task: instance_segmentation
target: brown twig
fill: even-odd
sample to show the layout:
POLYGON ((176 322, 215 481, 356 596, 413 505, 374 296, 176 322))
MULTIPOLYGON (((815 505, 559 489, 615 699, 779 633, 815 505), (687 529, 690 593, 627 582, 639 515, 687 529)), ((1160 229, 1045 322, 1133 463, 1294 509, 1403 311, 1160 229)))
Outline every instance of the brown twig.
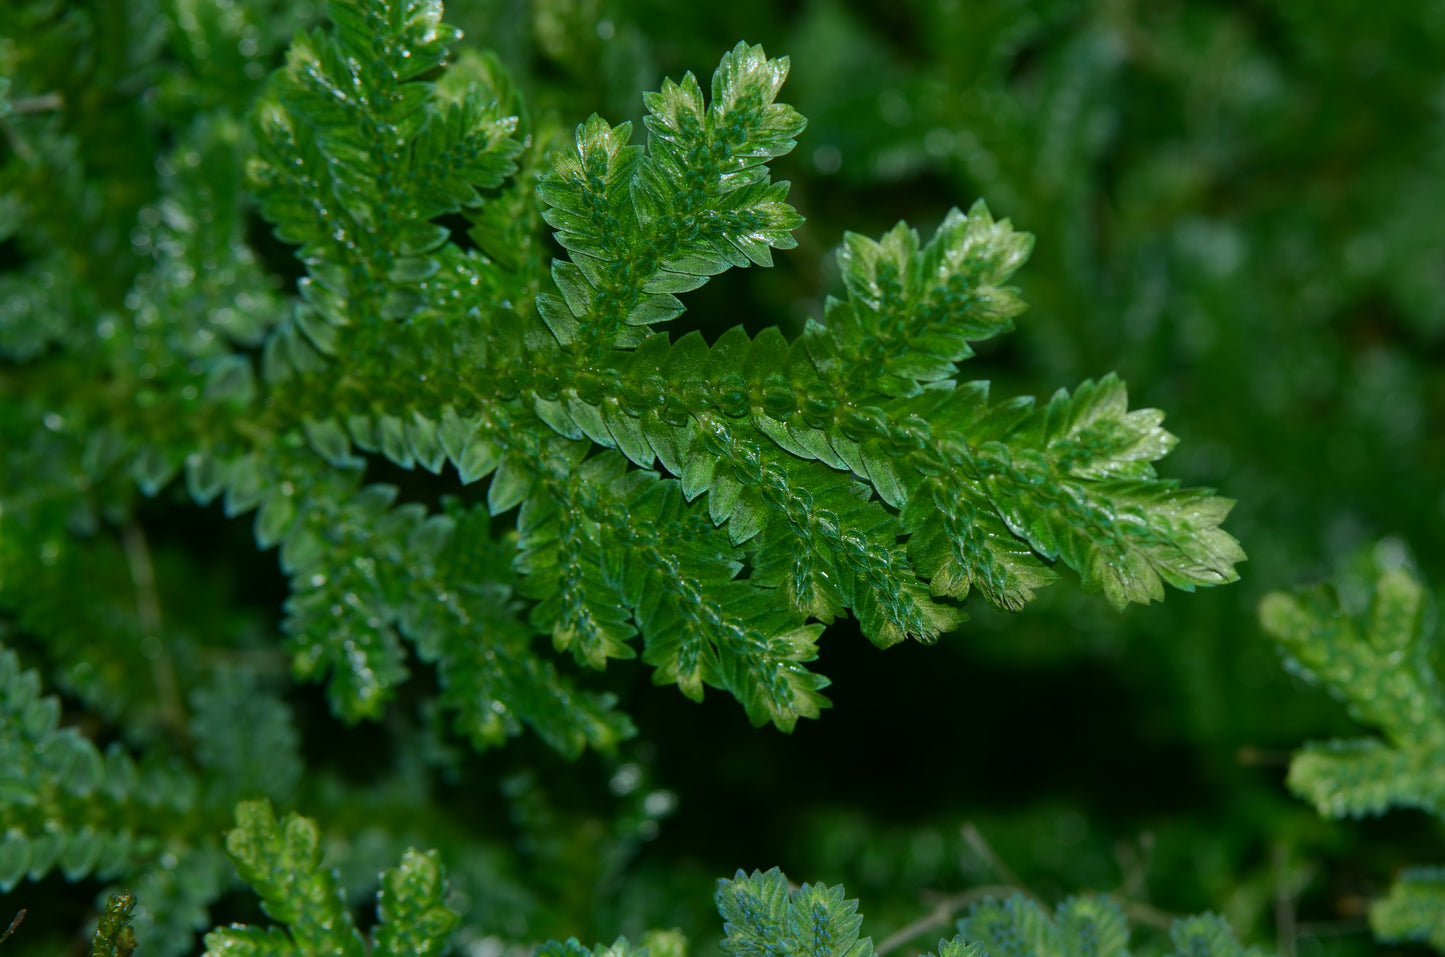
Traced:
POLYGON ((972 822, 966 822, 962 827, 962 837, 974 853, 978 855, 1003 883, 980 886, 943 898, 925 915, 891 934, 875 947, 875 954, 884 955, 929 929, 947 925, 959 910, 990 897, 1004 897, 1016 894, 1024 896, 1042 905, 1043 901, 1026 886, 994 850, 972 822))
POLYGON ((64 105, 64 99, 58 91, 12 101, 10 105, 11 113, 22 114, 52 111, 61 109, 64 105))
POLYGON ((1000 897, 1018 893, 1026 893, 1022 888, 1012 885, 1001 884, 982 886, 942 898, 929 913, 892 933, 874 948, 875 955, 885 955, 922 933, 936 927, 946 926, 957 912, 970 905, 991 897, 1000 897))
POLYGON ((0 943, 12 936, 27 914, 27 910, 22 907, 17 913, 8 927, 0 937, 0 943))
POLYGON ((966 822, 962 828, 962 835, 965 841, 974 852, 979 855, 995 874, 1007 885, 1033 899, 1039 901, 1038 897, 1026 889, 1024 884, 991 847, 981 833, 972 822, 966 822))

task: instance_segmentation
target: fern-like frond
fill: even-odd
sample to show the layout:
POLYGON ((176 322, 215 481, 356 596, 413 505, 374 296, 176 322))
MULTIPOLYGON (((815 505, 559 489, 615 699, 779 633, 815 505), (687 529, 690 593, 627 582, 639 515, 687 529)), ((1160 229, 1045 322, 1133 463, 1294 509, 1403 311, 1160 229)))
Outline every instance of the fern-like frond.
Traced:
POLYGON ((141 768, 117 743, 102 751, 73 727, 59 727, 61 711, 59 699, 41 694, 40 678, 35 671, 21 669, 16 654, 0 645, 0 829, 0 892, 8 892, 23 879, 39 880, 56 868, 70 881, 94 874, 104 879, 128 872, 155 855, 155 848, 170 836, 161 821, 193 811, 199 798, 196 779, 173 768, 150 765, 141 768))
POLYGON ((838 256, 847 294, 844 301, 829 299, 825 311, 829 343, 818 342, 820 363, 842 354, 852 361, 820 364, 822 376, 855 397, 917 395, 926 384, 950 378, 957 370, 956 363, 974 355, 969 343, 1011 331, 1013 318, 1026 308, 1016 289, 1004 284, 1028 257, 1034 243, 1032 235, 1014 231, 1009 221, 995 222, 981 200, 966 214, 952 208, 930 241, 920 248, 919 234, 902 222, 878 241, 848 232, 838 256))
POLYGON ((1127 957, 1129 930, 1123 914, 1114 902, 1099 898, 1071 898, 1061 903, 1052 916, 1032 900, 1016 895, 1004 901, 989 900, 977 905, 957 924, 963 939, 981 944, 985 953, 1011 954, 1047 957, 1089 953, 1104 957, 1127 957))
MULTIPOLYGON (((1334 590, 1321 587, 1298 594, 1270 593, 1260 605, 1260 622, 1285 652, 1289 668, 1342 700, 1356 720, 1379 729, 1383 736, 1310 743, 1291 761, 1288 782, 1292 790, 1330 818, 1377 815, 1392 807, 1415 808, 1445 818, 1445 699, 1433 664, 1436 636, 1427 629, 1427 589, 1407 566, 1379 567, 1368 591, 1368 603, 1361 613, 1346 607, 1334 590)), ((1371 907, 1370 920, 1379 938, 1389 941, 1426 941, 1445 951, 1445 871, 1435 867, 1405 871, 1385 896, 1371 907)))
MULTIPOLYGON (((248 167, 248 177, 279 237, 300 246, 299 255, 312 269, 302 295, 321 323, 343 326, 383 317, 397 319, 415 312, 429 297, 427 280, 444 270, 469 269, 454 247, 445 247, 449 232, 431 221, 439 215, 479 204, 476 188, 497 186, 512 170, 521 145, 512 136, 518 117, 502 114, 498 100, 481 95, 445 96, 417 77, 441 65, 457 32, 440 21, 441 4, 432 0, 344 0, 327 5, 335 34, 318 31, 296 39, 265 100, 255 109, 257 154, 248 167)), ((365 341, 367 330, 352 333, 365 341)))
POLYGON ((239 799, 263 796, 282 802, 292 799, 303 773, 299 737, 289 705, 250 672, 232 668, 219 668, 208 685, 194 689, 190 695, 191 719, 188 727, 195 744, 194 753, 207 781, 205 799, 210 806, 231 809, 239 799))
POLYGON ((132 894, 125 892, 109 896, 92 938, 91 957, 131 957, 137 945, 135 934, 130 925, 132 920, 136 902, 132 894))
POLYGON ((1370 922, 1375 935, 1382 941, 1389 943, 1424 942, 1440 952, 1445 952, 1445 868, 1410 868, 1402 873, 1385 898, 1376 901, 1371 907, 1370 922))
POLYGON ((857 406, 829 375, 846 365, 828 330, 815 324, 792 345, 771 329, 752 340, 735 328, 709 347, 694 333, 672 344, 662 335, 649 337, 636 350, 611 355, 606 369, 584 374, 569 395, 538 403, 538 414, 564 434, 617 447, 641 466, 657 461, 680 478, 686 498, 708 492, 709 512, 739 544, 747 541, 762 582, 786 586, 795 609, 827 621, 846 607, 855 609, 873 640, 884 646, 908 636, 930 639, 960 621, 956 610, 931 601, 933 595, 963 597, 975 586, 1001 607, 1019 608, 1054 576, 1047 563, 1060 559, 1079 571, 1087 588, 1102 589, 1115 605, 1162 598, 1165 581, 1183 589, 1232 581, 1243 552, 1219 526, 1231 502, 1157 478, 1151 463, 1174 445, 1155 410, 1128 411, 1124 386, 1113 376, 1056 395, 1043 409, 1024 399, 990 405, 984 384, 955 387, 949 379, 904 398, 877 397, 878 405, 857 406), (806 463, 810 458, 852 478, 806 463))
POLYGON ((225 846, 242 880, 256 890, 267 916, 289 927, 289 942, 285 931, 235 927, 211 932, 206 938, 207 954, 238 953, 243 941, 255 947, 254 953, 276 952, 345 957, 364 957, 365 945, 352 920, 343 889, 339 887, 334 872, 322 867, 319 832, 315 823, 294 813, 278 821, 268 801, 241 802, 236 809, 236 828, 228 833, 225 846), (272 942, 286 941, 285 949, 273 949, 272 942))
POLYGON ((724 952, 734 957, 871 957, 873 950, 871 938, 858 938, 862 917, 857 911, 857 900, 845 900, 842 886, 805 885, 791 891, 787 878, 776 867, 765 873, 756 871, 750 876, 739 870, 732 880, 719 880, 713 900, 724 920, 725 938, 720 945, 724 952))
POLYGON ((368 953, 427 957, 445 952, 460 916, 446 905, 446 877, 435 852, 406 851, 399 865, 382 873, 377 908, 379 921, 372 930, 369 948, 353 922, 344 890, 339 884, 336 872, 321 865, 320 834, 314 821, 293 813, 278 820, 268 801, 250 801, 236 806, 236 828, 227 834, 226 848, 242 879, 258 892, 266 915, 286 926, 262 928, 238 925, 213 930, 205 937, 208 957, 361 957, 368 953))
POLYGON ((563 941, 550 940, 545 942, 536 949, 536 957, 685 957, 685 949, 679 950, 679 942, 686 944, 680 935, 663 932, 649 932, 639 945, 634 945, 625 937, 619 937, 609 945, 598 944, 589 949, 574 937, 563 941))
MULTIPOLYGON (((1117 605, 1232 579, 1241 551, 1219 527, 1229 503, 1157 478, 1152 465, 1173 443, 1155 411, 1129 411, 1122 383, 1108 376, 1036 407, 1028 401, 990 402, 985 386, 954 381, 974 342, 1006 331, 1023 306, 1009 282, 1032 242, 982 206, 951 214, 927 244, 904 225, 877 241, 849 235, 842 254, 845 294, 791 343, 776 330, 678 339, 648 329, 681 310, 677 296, 729 267, 768 263, 801 221, 767 164, 791 148, 805 121, 778 97, 789 63, 742 43, 722 57, 708 91, 690 74, 646 96, 647 144, 593 116, 559 152, 554 128, 533 121, 495 57, 452 57, 439 3, 420 0, 334 0, 330 27, 299 36, 251 110, 252 154, 238 165, 246 128, 222 108, 198 112, 165 179, 168 201, 145 209, 136 242, 149 257, 113 329, 93 335, 71 322, 22 334, 31 352, 80 337, 114 381, 120 403, 26 367, 4 387, 27 398, 0 443, 7 474, 43 475, 48 529, 135 492, 156 496, 181 473, 192 499, 250 519, 258 545, 275 549, 292 588, 282 628, 296 677, 326 682, 332 709, 346 721, 378 718, 408 675, 410 653, 437 671, 442 701, 477 747, 492 746, 528 726, 565 753, 613 746, 632 729, 607 696, 588 692, 533 645, 541 635, 588 669, 636 656, 692 699, 714 686, 738 697, 751 719, 787 729, 824 708, 827 679, 811 670, 823 625, 851 613, 876 645, 933 640, 965 620, 960 602, 976 590, 1000 607, 1019 608, 1066 563, 1117 605), (247 251, 235 185, 242 167, 258 208, 307 269, 288 310, 247 251), (440 475, 450 465, 464 485, 488 479, 485 508, 398 503, 396 489, 362 480, 370 456, 440 475), (546 282, 537 224, 547 222, 566 251, 546 282), (452 241, 451 215, 470 219, 477 249, 452 241), (488 520, 516 509, 517 534, 496 535, 488 520), (195 237, 211 196, 220 237, 195 237), (228 272, 242 289, 233 304, 218 293, 228 272), (241 349, 263 340, 259 361, 241 349)), ((4 485, 4 506, 26 516, 40 512, 4 485)), ((246 786, 285 792, 257 777, 246 786)))
POLYGON ((684 308, 673 293, 690 291, 731 266, 771 265, 770 249, 795 247, 791 232, 803 220, 785 201, 788 183, 772 183, 766 162, 791 150, 806 120, 776 98, 790 66, 787 58, 769 59, 760 47, 740 42, 720 63, 713 76, 708 104, 694 75, 688 72, 679 84, 667 79, 660 92, 646 94, 648 146, 630 146, 631 123, 613 127, 595 114, 577 129, 574 149, 563 153, 539 184, 539 194, 549 207, 542 213, 572 261, 554 263, 552 275, 563 296, 542 295, 537 308, 558 340, 588 356, 608 347, 637 345, 649 326, 676 317, 684 308))
POLYGON ((1296 671, 1320 683, 1346 703, 1353 717, 1384 732, 1384 740, 1365 738, 1311 746, 1295 758, 1290 771, 1290 786, 1329 817, 1378 814, 1390 806, 1410 806, 1445 815, 1445 787, 1438 770, 1445 765, 1445 699, 1430 661, 1433 638, 1424 631, 1424 588, 1405 567, 1383 571, 1375 581, 1369 610, 1362 618, 1348 614, 1329 591, 1321 589, 1299 595, 1272 593, 1260 605, 1261 624, 1280 644, 1296 671))
POLYGON ((1246 947, 1238 941, 1233 929, 1223 917, 1213 913, 1177 919, 1170 929, 1170 939, 1174 949, 1167 957, 1262 957, 1263 952, 1256 948, 1246 947))

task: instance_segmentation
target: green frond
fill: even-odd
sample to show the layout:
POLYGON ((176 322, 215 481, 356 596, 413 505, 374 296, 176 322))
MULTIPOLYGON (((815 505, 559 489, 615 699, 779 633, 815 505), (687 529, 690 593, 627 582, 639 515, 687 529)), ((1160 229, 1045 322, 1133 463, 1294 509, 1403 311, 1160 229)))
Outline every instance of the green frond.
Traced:
POLYGON ((634 945, 625 937, 619 937, 610 945, 598 944, 589 949, 575 938, 569 938, 565 941, 548 940, 536 949, 536 957, 685 957, 685 941, 680 935, 653 931, 645 935, 642 945, 634 945))
POLYGON ((1359 618, 1344 611, 1331 593, 1321 589, 1299 595, 1270 593, 1260 605, 1260 620, 1301 674, 1320 683, 1345 702, 1354 719, 1380 729, 1386 739, 1344 742, 1313 748, 1298 756, 1291 770, 1291 782, 1301 795, 1314 800, 1321 813, 1333 815, 1375 813, 1396 802, 1445 814, 1440 784, 1433 773, 1445 755, 1445 697, 1430 662, 1433 637, 1424 630, 1424 588, 1407 568, 1383 569, 1374 582, 1369 609, 1359 618))
MULTIPOLYGON (((989 957, 982 945, 975 943, 966 943, 960 934, 953 938, 939 941, 936 951, 936 957, 989 957)), ((935 957, 934 952, 929 952, 925 957, 935 957)))
POLYGON ((372 953, 392 957, 430 957, 448 952, 450 934, 460 921, 459 915, 447 906, 444 871, 435 849, 424 853, 408 849, 399 865, 383 873, 377 903, 378 925, 373 933, 375 944, 372 953))
MULTIPOLYGON (((322 867, 319 830, 314 822, 293 813, 278 821, 268 800, 240 802, 236 809, 236 827, 226 835, 226 849, 241 878, 257 892, 266 915, 287 926, 296 953, 310 957, 364 957, 365 945, 353 923, 344 890, 338 886, 335 872, 322 867)), ((207 933, 207 954, 224 953, 236 928, 207 933)), ((260 935, 253 931, 241 936, 247 942, 260 935)), ((270 952, 259 948, 256 953, 270 952)))
POLYGON ((648 951, 649 957, 688 957, 689 948, 686 936, 679 930, 675 928, 668 930, 651 929, 644 934, 640 945, 648 951))
POLYGON ((1030 957, 1050 957, 1063 954, 1062 933, 1049 914, 1034 901, 1015 895, 1003 901, 989 900, 975 906, 966 917, 957 922, 962 938, 981 944, 985 952, 1030 957))
POLYGON ((1060 903, 1056 908, 1054 919, 1063 947, 1063 953, 1069 957, 1127 957, 1129 930, 1124 914, 1113 901, 1102 897, 1071 897, 1060 903))
POLYGON ((151 765, 141 767, 116 743, 103 752, 73 727, 59 727, 61 708, 58 698, 42 695, 38 673, 21 669, 16 654, 0 645, 0 830, 0 892, 9 893, 22 879, 39 880, 56 868, 71 882, 93 874, 105 879, 129 872, 154 854, 155 845, 171 836, 163 824, 165 816, 189 813, 198 801, 195 779, 174 769, 151 765))
POLYGON ((1392 807, 1415 808, 1437 814, 1445 813, 1445 777, 1440 772, 1441 751, 1437 749, 1396 749, 1377 739, 1365 738, 1307 744, 1291 761, 1287 782, 1294 793, 1309 801, 1324 815, 1337 818, 1380 815, 1392 807))
POLYGON ((1166 582, 1186 590, 1232 581, 1243 552, 1219 526, 1232 503, 1155 476, 1151 463, 1174 445, 1155 410, 1128 411, 1124 386, 1113 376, 1056 395, 1042 410, 1023 400, 990 405, 985 387, 939 382, 919 394, 859 407, 825 380, 829 365, 816 359, 829 332, 816 324, 792 345, 771 329, 752 340, 735 328, 709 347, 694 333, 674 343, 652 335, 631 352, 611 354, 608 371, 549 406, 548 423, 568 434, 616 446, 641 466, 657 461, 680 478, 688 499, 707 491, 710 512, 740 545, 767 529, 757 562, 780 583, 778 550, 803 548, 815 554, 797 563, 794 607, 825 621, 857 601, 861 618, 881 594, 885 603, 880 616, 867 612, 870 637, 885 645, 909 635, 931 638, 959 621, 956 612, 928 600, 931 594, 963 598, 974 585, 1002 607, 1018 608, 1054 576, 1047 564, 1059 559, 1079 571, 1087 589, 1102 589, 1115 605, 1160 599, 1166 582), (857 596, 842 596, 835 585, 820 593, 809 581, 809 564, 825 570, 843 555, 837 536, 825 547, 808 549, 793 488, 815 497, 838 490, 821 527, 867 532, 875 543, 911 534, 896 558, 874 553, 857 596), (797 460, 812 459, 868 483, 872 490, 797 460), (589 392, 603 396, 606 380, 622 401, 583 399, 589 392), (865 502, 873 494, 888 510, 865 502))
POLYGON ((259 894, 266 914, 286 927, 259 928, 237 925, 215 929, 206 935, 207 957, 360 957, 368 953, 424 956, 445 953, 460 916, 447 906, 445 874, 435 852, 406 851, 399 866, 384 871, 377 897, 378 924, 373 928, 369 947, 353 924, 344 889, 340 887, 336 872, 321 865, 320 835, 315 822, 293 813, 278 821, 268 801, 244 801, 236 807, 236 828, 227 834, 226 848, 242 879, 259 894))
MULTIPOLYGON (((961 938, 982 945, 982 954, 1024 957, 1128 957, 1129 929, 1125 916, 1117 904, 1104 897, 1074 897, 1060 903, 1052 916, 1036 903, 1017 894, 1005 901, 988 900, 974 907, 958 924, 961 938)), ((1216 915, 1207 914, 1176 919, 1169 930, 1174 948, 1169 957, 1263 957, 1260 950, 1242 947, 1228 923, 1216 915)))
POLYGON ((921 248, 918 233, 901 222, 879 241, 848 232, 837 255, 848 297, 843 301, 830 299, 826 307, 827 347, 818 341, 815 356, 822 377, 859 399, 915 395, 928 383, 949 379, 957 370, 956 363, 974 355, 969 343, 1011 331, 1013 318, 1025 309, 1017 290, 1004 284, 1027 258, 1034 242, 1032 235, 1013 231, 1008 220, 996 223, 981 199, 966 216, 956 208, 951 209, 929 243, 921 248), (846 363, 835 361, 838 354, 850 358, 846 363))
POLYGON ((537 299, 538 310, 559 342, 588 354, 640 342, 647 326, 674 318, 684 308, 673 293, 690 291, 731 266, 771 265, 770 249, 796 246, 789 232, 803 220, 785 201, 788 183, 772 183, 766 162, 791 150, 806 121, 796 111, 774 100, 788 72, 788 58, 768 59, 760 47, 740 43, 720 61, 713 76, 711 102, 706 105, 697 79, 689 72, 680 83, 666 80, 660 92, 646 94, 648 146, 630 146, 631 123, 613 127, 595 114, 577 128, 574 148, 558 156, 551 171, 538 182, 538 193, 547 206, 542 215, 572 259, 554 263, 553 276, 562 298, 545 294, 537 299))
POLYGON ((580 690, 573 679, 540 655, 534 645, 537 631, 526 622, 525 607, 516 594, 510 563, 516 553, 510 544, 492 539, 486 508, 463 508, 453 501, 446 513, 455 523, 450 539, 437 555, 435 580, 417 580, 401 627, 415 642, 420 659, 436 664, 441 685, 440 704, 454 712, 454 724, 479 750, 498 746, 527 726, 563 755, 575 756, 588 746, 607 753, 636 732, 628 718, 616 711, 613 696, 580 690))
POLYGON ((263 796, 285 803, 294 795, 303 772, 299 738, 289 706, 250 671, 218 668, 211 683, 190 693, 191 719, 188 729, 195 742, 195 759, 207 774, 207 800, 210 805, 230 809, 241 799, 263 796))
MULTIPOLYGON (((345 0, 327 5, 336 32, 298 36, 264 100, 255 108, 257 151, 246 172, 264 213, 282 239, 295 244, 310 273, 309 301, 331 325, 348 326, 365 319, 400 318, 424 309, 429 298, 447 293, 425 281, 443 271, 468 270, 466 261, 443 248, 450 233, 431 221, 440 215, 479 205, 477 189, 497 186, 516 169, 513 160, 523 148, 513 135, 518 119, 484 88, 472 94, 441 93, 418 77, 442 65, 458 33, 440 22, 441 4, 432 0, 345 0)), ((350 332, 364 342, 371 332, 350 332)))
MULTIPOLYGON (((1323 686, 1346 705, 1352 717, 1381 731, 1382 736, 1308 744, 1291 762, 1288 780, 1291 789, 1328 817, 1375 815, 1396 807, 1415 808, 1445 818, 1445 698, 1432 663, 1436 637, 1427 629, 1426 588, 1407 566, 1377 567, 1364 609, 1347 608, 1335 591, 1319 587, 1297 594, 1271 593, 1260 603, 1261 626, 1278 642, 1292 671, 1323 686)), ((1371 922, 1378 936, 1385 941, 1426 941, 1445 951, 1445 881, 1439 868, 1406 871, 1371 909, 1371 922)))
POLYGON ((130 926, 136 902, 134 896, 127 892, 110 895, 92 938, 91 957, 131 957, 136 947, 136 937, 130 926))
POLYGON ((1176 920, 1170 930, 1170 939, 1174 949, 1168 957, 1262 957, 1263 952, 1257 948, 1245 948, 1237 939, 1233 930, 1224 918, 1213 914, 1205 914, 1176 920))
POLYGON ((1371 928, 1379 939, 1388 943, 1425 942, 1438 951, 1445 952, 1445 868, 1415 868, 1404 871, 1385 897, 1373 903, 1370 912, 1371 928))
POLYGON ((855 900, 845 900, 842 886, 805 885, 791 891, 787 879, 777 867, 765 873, 755 870, 751 876, 739 870, 732 880, 718 880, 714 901, 723 919, 726 937, 719 946, 732 957, 872 957, 872 939, 857 937, 862 921, 855 900))

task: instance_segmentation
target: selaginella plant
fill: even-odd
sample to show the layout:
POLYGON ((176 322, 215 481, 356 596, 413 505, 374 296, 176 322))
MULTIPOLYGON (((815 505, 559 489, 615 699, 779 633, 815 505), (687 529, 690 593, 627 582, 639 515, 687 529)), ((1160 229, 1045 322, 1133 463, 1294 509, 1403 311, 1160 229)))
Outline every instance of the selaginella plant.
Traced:
MULTIPOLYGON (((256 544, 276 549, 291 586, 282 629, 295 678, 325 682, 331 710, 347 723, 379 718, 408 674, 407 655, 436 670, 438 702, 477 750, 529 729, 564 755, 611 749, 634 731, 627 717, 535 643, 539 635, 589 669, 641 654, 654 679, 699 700, 708 686, 735 695, 753 721, 787 730, 824 707, 826 679, 808 668, 825 624, 852 613, 874 645, 933 640, 959 624, 969 595, 1017 611, 1064 565, 1117 606, 1234 580, 1241 549, 1219 526, 1230 502, 1157 476, 1152 465, 1173 446, 1156 410, 1129 410, 1124 385, 1112 374, 1049 398, 992 400, 986 383, 955 378, 973 343, 1006 332, 1024 306, 1008 282, 1032 243, 982 205, 949 212, 927 244, 903 223, 877 240, 848 234, 839 255, 844 289, 791 343, 780 332, 668 335, 684 294, 731 267, 767 266, 803 221, 766 165, 792 148, 805 120, 777 98, 789 64, 743 42, 723 56, 706 93, 691 73, 646 96, 645 143, 594 114, 567 139, 549 120, 531 118, 497 58, 448 49, 458 38, 433 0, 337 0, 326 7, 332 27, 302 34, 254 101, 211 76, 210 49, 241 50, 236 75, 252 76, 266 39, 240 7, 187 7, 176 75, 157 87, 175 125, 154 184, 134 168, 103 190, 89 186, 78 144, 41 91, 25 88, 56 28, 40 3, 17 22, 34 33, 8 46, 4 228, 28 255, 5 279, 0 324, 0 606, 64 690, 126 733, 104 750, 59 720, 59 707, 11 651, 0 656, 0 889, 60 870, 132 881, 149 927, 171 920, 167 948, 199 926, 226 879, 217 818, 242 798, 292 799, 302 770, 286 708, 249 676, 209 666, 195 639, 162 621, 136 495, 166 495, 179 478, 194 502, 253 517, 256 544), (282 293, 247 239, 247 196, 305 267, 294 295, 282 293), (404 469, 455 470, 457 496, 420 503, 364 476, 378 458, 404 469), (118 233, 76 227, 134 207, 135 221, 118 233), (72 603, 61 582, 92 581, 98 599, 72 603), (141 596, 131 608, 107 598, 119 578, 141 596), (192 746, 185 760, 162 758, 177 732, 192 746), (134 690, 139 671, 155 679, 153 699, 134 690)), ((310 825, 245 804, 225 850, 291 932, 216 931, 214 953, 362 952, 342 922, 311 926, 337 891, 275 870, 315 865, 310 825)), ((386 879, 374 946, 396 953, 429 952, 407 921, 443 937, 433 857, 411 854, 386 879)))
MULTIPOLYGON (((1353 719, 1377 729, 1381 735, 1310 743, 1290 762, 1289 787, 1325 816, 1334 818, 1375 816, 1391 808, 1414 808, 1445 819, 1445 697, 1434 668, 1436 637, 1427 612, 1426 590, 1404 559, 1398 542, 1386 542, 1376 549, 1381 558, 1364 600, 1347 604, 1333 588, 1319 587, 1298 594, 1272 593, 1259 606, 1262 625, 1278 642, 1292 670, 1344 701, 1353 719)), ((1405 870, 1385 897, 1373 903, 1369 918, 1377 937, 1388 942, 1422 941, 1445 953, 1445 867, 1419 867, 1405 870)))
MULTIPOLYGON (((406 957, 444 953, 458 916, 445 905, 445 882, 434 854, 408 853, 400 866, 383 874, 377 902, 378 921, 367 949, 335 884, 335 876, 320 865, 315 824, 296 815, 278 823, 268 803, 243 803, 227 842, 245 879, 261 893, 267 913, 288 929, 233 926, 207 934, 207 957, 316 957, 382 954, 406 957)), ((841 886, 805 885, 794 888, 777 868, 718 881, 713 901, 724 920, 721 950, 730 957, 874 957, 872 939, 858 936, 862 917, 841 886)), ((1105 898, 1070 898, 1051 915, 1036 902, 1019 895, 1002 902, 987 900, 957 922, 958 935, 939 943, 936 957, 1129 957, 1129 926, 1119 906, 1105 898)), ((1175 920, 1170 930, 1171 957, 1262 957, 1261 952, 1241 946, 1227 923, 1213 914, 1175 920)), ((674 933, 652 932, 636 947, 625 938, 588 948, 575 939, 547 942, 537 948, 537 957, 685 957, 687 944, 674 933)))

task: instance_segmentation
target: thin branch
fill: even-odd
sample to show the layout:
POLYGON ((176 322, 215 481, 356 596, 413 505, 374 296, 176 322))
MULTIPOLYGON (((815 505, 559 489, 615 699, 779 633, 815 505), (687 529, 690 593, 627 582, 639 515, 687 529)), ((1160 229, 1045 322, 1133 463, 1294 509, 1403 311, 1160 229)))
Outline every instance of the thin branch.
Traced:
POLYGON ((880 957, 896 949, 918 935, 936 927, 947 926, 958 912, 966 907, 990 897, 1000 897, 1018 893, 1029 893, 1024 889, 1014 885, 999 884, 981 886, 941 899, 929 913, 891 934, 874 948, 874 953, 880 957))
POLYGON ((1282 845, 1276 845, 1273 852, 1275 872, 1275 899, 1274 904, 1277 944, 1281 957, 1296 957, 1297 927, 1293 884, 1289 870, 1288 850, 1282 845))
POLYGON ((52 111, 62 109, 64 105, 63 96, 57 91, 16 100, 10 103, 11 112, 15 114, 23 114, 52 111))
POLYGON ((972 822, 966 822, 962 827, 962 836, 971 849, 981 857, 984 861, 1003 882, 1037 901, 1037 896, 1026 890, 1022 881, 995 852, 972 822))
POLYGON ((985 899, 1020 894, 1045 907, 1043 900, 1028 888, 994 850, 972 822, 966 822, 962 827, 962 836, 969 846, 1001 880, 1000 884, 980 886, 943 898, 926 914, 890 935, 875 947, 875 954, 882 955, 889 953, 918 935, 933 928, 946 926, 960 910, 985 899))
POLYGON ((22 908, 17 913, 8 927, 0 937, 0 942, 2 942, 14 934, 18 927, 24 919, 27 913, 26 909, 22 908))
POLYGON ((1145 886, 1154 846, 1154 839, 1152 833, 1145 831, 1138 836, 1137 845, 1121 840, 1115 844, 1115 857, 1120 869, 1122 878, 1116 894, 1121 899, 1140 899, 1145 896, 1145 886))
POLYGON ((1114 898, 1123 913, 1133 922, 1144 924, 1163 930, 1169 930, 1180 916, 1167 912, 1142 901, 1114 898))
MULTIPOLYGON (((64 99, 57 91, 37 96, 10 101, 8 115, 15 116, 61 109, 64 105, 64 99)), ((14 153, 18 155, 26 164, 35 162, 35 152, 9 123, 0 122, 0 130, 4 133, 5 139, 14 153)))
POLYGON ((270 675, 285 676, 290 674, 290 660, 280 651, 275 649, 259 648, 236 648, 199 646, 194 649, 196 661, 206 668, 230 667, 240 666, 259 675, 270 675))
POLYGON ((1327 937, 1340 936, 1370 932, 1370 926, 1368 920, 1361 918, 1331 921, 1298 922, 1295 927, 1297 938, 1327 937))
POLYGON ((1244 745, 1238 749, 1236 757, 1237 763, 1243 766, 1278 767, 1289 766, 1294 753, 1287 751, 1269 750, 1257 748, 1251 745, 1244 745))

